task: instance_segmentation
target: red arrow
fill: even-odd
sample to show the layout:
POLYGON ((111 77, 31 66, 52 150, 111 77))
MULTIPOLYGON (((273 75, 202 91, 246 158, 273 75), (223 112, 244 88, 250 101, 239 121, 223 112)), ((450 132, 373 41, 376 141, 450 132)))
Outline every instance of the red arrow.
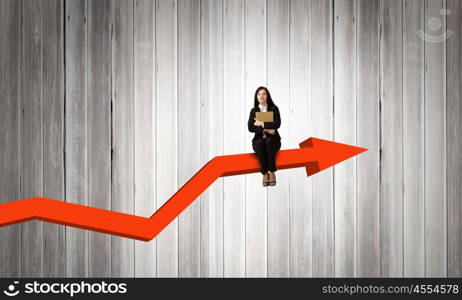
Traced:
MULTIPOLYGON (((146 241, 153 239, 189 205, 219 177, 259 172, 260 168, 256 153, 220 156, 215 157, 206 164, 187 182, 160 208, 149 218, 142 217, 118 212, 80 205, 42 197, 37 197, 20 200, 0 205, 0 226, 4 226, 35 219, 100 232, 146 241)), ((276 162, 277 170, 300 167, 306 167, 307 177, 347 159, 366 151, 367 149, 315 138, 310 138, 300 143, 300 149, 281 150, 277 152, 276 162)))

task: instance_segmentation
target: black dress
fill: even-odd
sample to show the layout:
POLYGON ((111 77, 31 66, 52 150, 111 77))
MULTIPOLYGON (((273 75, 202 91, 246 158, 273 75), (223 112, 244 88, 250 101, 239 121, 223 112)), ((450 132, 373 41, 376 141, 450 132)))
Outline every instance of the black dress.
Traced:
POLYGON ((270 171, 277 171, 275 160, 276 152, 280 150, 281 146, 281 138, 277 129, 280 127, 281 121, 278 106, 274 105, 272 107, 268 106, 267 111, 273 111, 273 122, 264 122, 264 127, 254 125, 256 114, 256 112, 260 112, 260 108, 258 106, 253 108, 250 112, 248 123, 248 130, 255 133, 252 142, 253 149, 256 153, 260 163, 260 171, 263 175, 270 171), (263 129, 275 129, 276 131, 274 135, 266 133, 266 138, 263 137, 263 129))

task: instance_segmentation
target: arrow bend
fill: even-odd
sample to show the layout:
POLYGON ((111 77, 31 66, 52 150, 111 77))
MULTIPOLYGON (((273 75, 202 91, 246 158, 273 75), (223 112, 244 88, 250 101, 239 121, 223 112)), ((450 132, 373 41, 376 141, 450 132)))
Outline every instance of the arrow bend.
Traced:
MULTIPOLYGON (((41 197, 30 198, 11 202, 0 205, 0 227, 35 219, 129 238, 145 241, 152 240, 218 178, 222 176, 229 176, 259 172, 260 166, 255 153, 217 156, 207 163, 166 202, 149 218, 133 215, 41 197)), ((276 165, 278 170, 299 167, 306 167, 307 177, 312 175, 363 152, 367 149, 320 139, 312 137, 300 143, 300 149, 279 150, 276 155, 276 165)))

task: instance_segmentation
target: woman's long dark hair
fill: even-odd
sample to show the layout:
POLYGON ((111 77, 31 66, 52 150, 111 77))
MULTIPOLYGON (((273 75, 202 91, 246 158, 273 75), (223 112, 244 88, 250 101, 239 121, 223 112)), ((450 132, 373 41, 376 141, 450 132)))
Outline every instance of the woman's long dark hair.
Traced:
POLYGON ((269 108, 273 107, 275 105, 271 97, 271 95, 267 88, 262 86, 261 86, 259 87, 258 87, 255 93, 254 100, 254 108, 256 108, 260 105, 259 104, 257 96, 258 92, 263 89, 266 91, 267 95, 267 103, 269 108))

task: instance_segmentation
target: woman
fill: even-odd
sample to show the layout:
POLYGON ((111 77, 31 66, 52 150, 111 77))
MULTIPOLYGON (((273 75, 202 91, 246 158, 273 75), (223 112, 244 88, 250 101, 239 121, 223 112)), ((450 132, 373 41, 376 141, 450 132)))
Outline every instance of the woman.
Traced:
POLYGON ((278 107, 274 104, 270 94, 266 87, 258 87, 255 93, 254 100, 254 106, 251 110, 248 122, 248 128, 250 132, 254 132, 255 136, 252 140, 253 149, 256 153, 260 163, 260 171, 263 175, 263 186, 272 186, 276 185, 276 179, 275 175, 276 167, 275 160, 276 152, 281 148, 281 138, 277 130, 280 126, 281 121, 278 107), (262 122, 256 119, 256 112, 266 112, 271 110, 273 113, 273 122, 262 122))

